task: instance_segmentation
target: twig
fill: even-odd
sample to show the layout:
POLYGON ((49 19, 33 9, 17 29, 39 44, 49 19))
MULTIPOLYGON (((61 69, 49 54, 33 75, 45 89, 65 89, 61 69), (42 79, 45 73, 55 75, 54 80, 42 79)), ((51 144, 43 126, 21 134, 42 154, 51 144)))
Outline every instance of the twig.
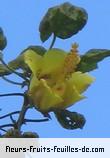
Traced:
POLYGON ((14 111, 16 112, 12 112, 3 116, 0 117, 0 119, 5 119, 3 118, 9 117, 13 115, 18 114, 21 112, 19 111, 14 111))
POLYGON ((22 93, 9 93, 7 94, 0 94, 0 97, 4 97, 11 96, 23 96, 24 98, 24 94, 22 93))
POLYGON ((56 36, 57 35, 53 34, 53 39, 51 44, 49 50, 52 49, 53 45, 54 46, 56 40, 56 36))
POLYGON ((12 84, 13 84, 17 85, 22 86, 22 83, 16 82, 11 80, 4 76, 2 76, 2 80, 3 79, 8 82, 12 84))
POLYGON ((25 115, 29 107, 28 106, 28 98, 26 94, 25 93, 24 102, 24 103, 20 112, 20 113, 17 123, 17 128, 20 133, 20 131, 21 127, 23 123, 25 115))
POLYGON ((10 118, 13 124, 16 126, 16 121, 14 120, 12 115, 10 115, 10 118))
POLYGON ((6 125, 2 125, 1 124, 0 129, 2 129, 6 127, 14 127, 14 125, 12 124, 4 124, 6 125))
POLYGON ((38 119, 40 120, 36 119, 38 120, 32 119, 24 119, 24 123, 31 122, 35 123, 33 122, 37 123, 35 122, 45 122, 50 120, 48 119, 38 119))
POLYGON ((8 131, 2 128, 0 130, 4 132, 6 132, 8 131))
POLYGON ((1 57, 0 59, 1 63, 8 69, 9 69, 9 71, 13 72, 15 74, 28 82, 30 81, 20 73, 17 72, 7 65, 1 57))

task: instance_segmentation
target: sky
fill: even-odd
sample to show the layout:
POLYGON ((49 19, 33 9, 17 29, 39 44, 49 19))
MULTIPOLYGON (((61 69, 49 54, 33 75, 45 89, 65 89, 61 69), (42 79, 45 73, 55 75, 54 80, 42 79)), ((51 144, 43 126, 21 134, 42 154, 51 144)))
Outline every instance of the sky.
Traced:
MULTIPOLYGON (((52 118, 49 122, 43 123, 30 123, 21 129, 25 131, 30 131, 37 132, 40 137, 44 137, 49 138, 51 137, 56 138, 56 137, 63 138, 84 138, 88 137, 93 138, 102 137, 110 137, 110 82, 110 58, 108 58, 99 63, 99 67, 100 68, 89 73, 97 79, 88 90, 84 93, 88 98, 77 103, 68 110, 78 112, 84 115, 86 119, 86 123, 83 129, 72 130, 67 130, 62 128, 56 120, 55 116, 51 113, 52 118)), ((48 0, 9 0, 0 0, 0 25, 3 29, 8 40, 8 44, 6 49, 4 51, 4 57, 6 62, 7 62, 15 58, 26 48, 30 45, 42 45, 48 49, 52 39, 51 37, 47 42, 43 43, 41 42, 39 34, 39 24, 48 9, 49 8, 67 1, 64 0, 56 0, 52 1, 48 0)), ((74 36, 66 40, 57 39, 55 45, 56 48, 60 48, 66 50, 66 51, 70 50, 71 44, 75 42, 79 43, 79 48, 80 54, 83 54, 89 50, 93 48, 102 49, 110 49, 110 22, 109 18, 110 12, 110 1, 108 0, 74 0, 67 0, 71 3, 77 6, 85 8, 88 13, 89 18, 87 24, 84 29, 74 36)), ((0 98, 0 108, 2 108, 2 111, 0 111, 0 116, 9 112, 20 109, 22 105, 22 97, 9 97, 7 98, 0 98)), ((23 90, 0 79, 0 94, 12 92, 23 92, 23 90)), ((28 112, 26 117, 39 119, 43 118, 41 114, 36 111, 32 109, 28 112)), ((12 75, 8 77, 16 81, 19 81, 18 77, 12 75)), ((9 118, 5 120, 0 120, 0 124, 7 123, 9 122, 9 118)))

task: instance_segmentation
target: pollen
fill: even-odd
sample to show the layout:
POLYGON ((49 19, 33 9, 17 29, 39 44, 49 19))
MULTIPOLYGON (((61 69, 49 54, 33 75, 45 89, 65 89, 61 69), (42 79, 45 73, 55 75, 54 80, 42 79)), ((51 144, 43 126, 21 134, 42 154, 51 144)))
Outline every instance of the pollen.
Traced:
POLYGON ((72 49, 71 47, 70 54, 69 52, 66 58, 65 57, 64 67, 64 71, 67 76, 74 72, 77 66, 77 65, 80 61, 80 56, 78 54, 78 45, 79 44, 75 43, 73 44, 72 45, 72 49))

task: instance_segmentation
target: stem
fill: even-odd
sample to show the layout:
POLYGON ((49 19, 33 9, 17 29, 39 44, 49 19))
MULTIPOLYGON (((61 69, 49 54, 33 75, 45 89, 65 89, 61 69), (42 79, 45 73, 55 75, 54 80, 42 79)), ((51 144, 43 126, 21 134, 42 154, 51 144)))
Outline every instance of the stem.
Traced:
POLYGON ((49 50, 52 49, 55 43, 56 39, 56 35, 54 33, 52 42, 49 49, 49 50))
POLYGON ((11 96, 23 96, 24 98, 24 94, 22 93, 10 93, 8 94, 0 94, 0 97, 4 97, 11 96))
POLYGON ((21 112, 19 111, 14 111, 16 112, 12 112, 3 116, 0 117, 0 119, 5 119, 3 118, 9 117, 13 115, 18 114, 21 112))
POLYGON ((49 121, 49 119, 38 119, 40 120, 36 119, 38 120, 30 119, 24 119, 24 123, 30 122, 34 122, 32 123, 37 122, 42 122, 49 121))
POLYGON ((10 80, 4 76, 1 78, 8 82, 12 84, 18 85, 22 86, 22 83, 15 82, 10 80))
POLYGON ((9 69, 9 71, 13 72, 15 74, 28 82, 28 79, 22 75, 22 74, 15 71, 10 67, 6 64, 2 58, 0 58, 0 60, 4 66, 8 69, 9 69))
POLYGON ((7 127, 13 127, 15 125, 11 124, 6 124, 1 126, 0 125, 0 129, 7 127))
POLYGON ((4 129, 2 127, 0 130, 4 132, 8 132, 4 129))
POLYGON ((21 127, 22 126, 25 116, 25 115, 29 107, 28 106, 28 98, 25 94, 24 101, 24 103, 21 110, 17 123, 17 128, 20 133, 21 127))

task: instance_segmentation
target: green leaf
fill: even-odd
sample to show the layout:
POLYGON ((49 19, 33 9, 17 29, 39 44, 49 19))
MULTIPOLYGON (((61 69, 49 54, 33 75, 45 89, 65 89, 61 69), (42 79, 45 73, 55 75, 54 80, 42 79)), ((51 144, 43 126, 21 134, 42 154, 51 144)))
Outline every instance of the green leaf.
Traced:
POLYGON ((16 129, 10 128, 12 129, 10 129, 3 135, 1 136, 4 138, 20 138, 21 136, 21 132, 20 132, 16 129))
POLYGON ((44 42, 50 37, 53 32, 54 34, 54 35, 62 39, 66 39, 69 38, 79 32, 85 25, 87 21, 88 17, 87 13, 84 9, 73 5, 67 2, 49 9, 40 24, 40 26, 39 28, 41 40, 44 42))
MULTIPOLYGON (((24 60, 22 55, 19 56, 15 59, 9 62, 8 65, 11 69, 16 70, 23 67, 24 65, 24 60)), ((9 75, 12 73, 9 69, 7 69, 4 65, 0 64, 0 76, 9 75)))
POLYGON ((75 112, 71 112, 67 110, 58 110, 54 112, 56 117, 58 121, 61 125, 62 127, 70 130, 78 129, 78 128, 82 129, 85 124, 86 121, 83 115, 80 114, 75 112))
POLYGON ((38 134, 34 132, 25 132, 22 134, 22 138, 39 138, 38 134))
POLYGON ((87 72, 91 71, 98 68, 98 62, 99 62, 106 58, 106 57, 110 57, 110 50, 102 49, 92 49, 90 50, 85 54, 82 56, 81 55, 81 60, 78 66, 76 71, 87 72))
POLYGON ((47 50, 43 47, 41 46, 30 46, 24 50, 23 51, 21 54, 27 51, 28 50, 32 50, 36 52, 38 54, 42 56, 44 55, 47 50))
POLYGON ((7 43, 7 40, 1 27, 0 29, 0 50, 2 50, 6 47, 7 43))

